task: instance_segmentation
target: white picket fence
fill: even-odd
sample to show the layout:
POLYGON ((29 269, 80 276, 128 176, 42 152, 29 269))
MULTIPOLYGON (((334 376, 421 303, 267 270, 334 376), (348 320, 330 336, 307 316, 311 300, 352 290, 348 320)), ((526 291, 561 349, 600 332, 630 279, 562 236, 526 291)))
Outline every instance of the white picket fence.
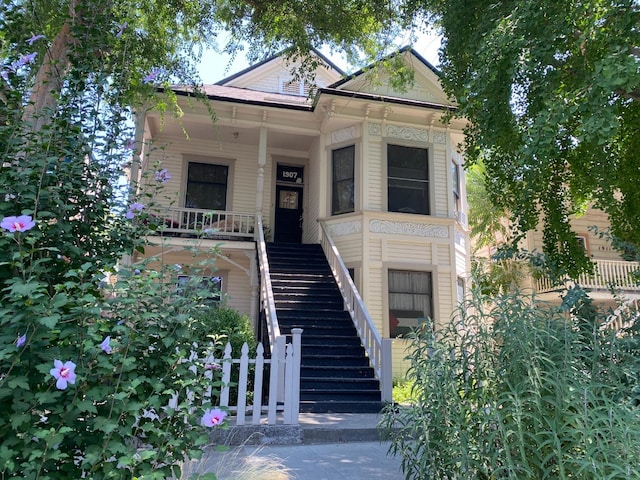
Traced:
MULTIPOLYGON (((220 395, 220 407, 225 407, 235 418, 235 425, 246 425, 248 419, 251 424, 256 425, 264 424, 275 425, 279 422, 289 425, 297 425, 299 416, 300 382, 301 329, 292 329, 292 343, 285 343, 285 336, 279 336, 271 352, 271 358, 264 358, 264 345, 258 344, 255 358, 249 358, 249 346, 245 343, 242 348, 240 358, 235 358, 230 343, 226 345, 223 359, 210 358, 205 361, 209 365, 219 365, 222 371, 222 387, 220 395), (236 404, 230 404, 231 374, 233 365, 238 365, 239 375, 236 387, 238 391, 236 404), (265 373, 266 369, 270 370, 267 403, 262 404, 265 373), (253 385, 250 385, 249 365, 255 365, 253 377, 253 385), (249 397, 252 403, 248 404, 249 397), (250 391, 253 395, 249 396, 250 391)), ((204 375, 213 381, 214 369, 207 369, 204 375)), ((207 394, 211 394, 212 388, 207 394)))

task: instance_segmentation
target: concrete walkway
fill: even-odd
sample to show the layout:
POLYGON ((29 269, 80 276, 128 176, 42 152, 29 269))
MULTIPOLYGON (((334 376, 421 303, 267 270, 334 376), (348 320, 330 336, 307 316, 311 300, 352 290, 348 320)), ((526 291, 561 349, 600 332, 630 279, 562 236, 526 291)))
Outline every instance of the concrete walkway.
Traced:
POLYGON ((405 478, 401 471, 399 458, 387 456, 388 442, 350 442, 343 443, 300 445, 277 445, 233 447, 227 452, 208 453, 199 464, 193 465, 191 471, 201 473, 212 472, 216 474, 219 480, 384 480, 400 480, 405 478))
MULTIPOLYGON (((190 464, 188 473, 215 473, 220 480, 401 480, 405 478, 400 469, 401 458, 386 455, 390 444, 381 440, 377 426, 380 416, 373 414, 300 414, 300 435, 281 435, 268 428, 258 431, 254 429, 248 437, 245 432, 238 431, 234 434, 244 439, 241 445, 226 447, 227 451, 206 451, 203 460, 190 464)), ((227 445, 234 445, 233 437, 228 437, 227 445)), ((234 428, 242 430, 243 426, 234 428)))

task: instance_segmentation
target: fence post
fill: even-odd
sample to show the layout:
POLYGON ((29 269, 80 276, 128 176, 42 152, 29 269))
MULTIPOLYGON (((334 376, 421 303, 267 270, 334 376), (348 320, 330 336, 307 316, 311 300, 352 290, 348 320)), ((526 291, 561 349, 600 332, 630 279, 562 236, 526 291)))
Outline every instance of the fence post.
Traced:
POLYGON ((276 338, 276 343, 278 347, 277 364, 277 369, 276 371, 278 379, 277 401, 283 404, 284 400, 285 384, 284 378, 285 374, 285 361, 286 345, 285 343, 286 339, 284 335, 282 335, 276 338))
POLYGON ((248 366, 249 360, 248 356, 249 348, 246 342, 242 345, 241 354, 238 385, 237 413, 236 425, 245 425, 246 405, 246 396, 248 377, 248 366))
POLYGON ((392 396, 393 381, 392 376, 392 339, 382 339, 381 376, 381 384, 382 402, 392 402, 392 396))
POLYGON ((275 342, 272 349, 270 361, 270 379, 268 401, 268 424, 272 425, 276 424, 276 419, 278 395, 279 386, 278 385, 279 377, 278 373, 279 367, 279 356, 280 342, 275 342))
POLYGON ((231 354, 232 348, 230 343, 227 343, 224 352, 222 367, 222 387, 220 399, 220 405, 225 407, 229 407, 229 394, 230 388, 229 386, 231 374, 232 361, 231 354))
POLYGON ((260 421, 262 405, 262 389, 264 370, 264 348, 261 342, 256 347, 256 356, 254 378, 253 410, 252 415, 252 425, 259 425, 260 421))
POLYGON ((292 391, 292 402, 291 423, 297 425, 299 422, 300 398, 300 377, 301 353, 301 336, 304 330, 300 328, 293 328, 292 333, 293 353, 294 357, 293 362, 293 375, 291 387, 292 391))
POLYGON ((285 382, 284 380, 285 387, 284 408, 283 423, 288 425, 293 423, 292 417, 293 403, 293 398, 294 370, 293 366, 294 362, 294 353, 292 344, 286 344, 285 369, 285 382))

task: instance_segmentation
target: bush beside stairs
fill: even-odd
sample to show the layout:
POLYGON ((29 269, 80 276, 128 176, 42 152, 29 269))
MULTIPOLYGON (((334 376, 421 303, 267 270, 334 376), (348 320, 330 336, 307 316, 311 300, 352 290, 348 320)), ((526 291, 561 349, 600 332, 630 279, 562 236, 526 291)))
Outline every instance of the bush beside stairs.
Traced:
POLYGON ((320 244, 272 244, 266 245, 277 316, 282 334, 290 334, 292 328, 303 328, 302 343, 300 392, 300 411, 318 413, 378 413, 382 408, 380 384, 375 375, 350 316, 345 310, 342 297, 320 244))

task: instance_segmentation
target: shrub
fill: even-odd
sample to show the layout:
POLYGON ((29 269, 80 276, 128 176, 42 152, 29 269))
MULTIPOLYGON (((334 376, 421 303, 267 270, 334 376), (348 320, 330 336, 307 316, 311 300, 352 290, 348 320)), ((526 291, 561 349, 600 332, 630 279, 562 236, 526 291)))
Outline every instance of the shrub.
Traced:
POLYGON ((239 352, 245 342, 249 347, 249 355, 255 355, 257 343, 256 336, 253 330, 251 320, 248 316, 228 307, 212 307, 203 311, 198 315, 198 319, 200 327, 196 334, 199 338, 213 340, 218 347, 217 355, 221 355, 227 342, 231 343, 232 349, 234 353, 234 357, 239 357, 239 352))
POLYGON ((597 311, 582 291, 567 291, 562 308, 543 306, 534 299, 518 293, 499 296, 491 301, 475 292, 474 296, 448 325, 436 334, 429 325, 415 332, 412 340, 408 378, 415 383, 417 397, 411 406, 385 410, 382 424, 391 441, 390 452, 403 455, 402 467, 407 479, 491 479, 495 478, 534 479, 574 478, 581 479, 639 478, 637 458, 640 447, 640 412, 636 405, 639 365, 637 333, 630 330, 619 336, 598 328, 605 314, 597 311))

